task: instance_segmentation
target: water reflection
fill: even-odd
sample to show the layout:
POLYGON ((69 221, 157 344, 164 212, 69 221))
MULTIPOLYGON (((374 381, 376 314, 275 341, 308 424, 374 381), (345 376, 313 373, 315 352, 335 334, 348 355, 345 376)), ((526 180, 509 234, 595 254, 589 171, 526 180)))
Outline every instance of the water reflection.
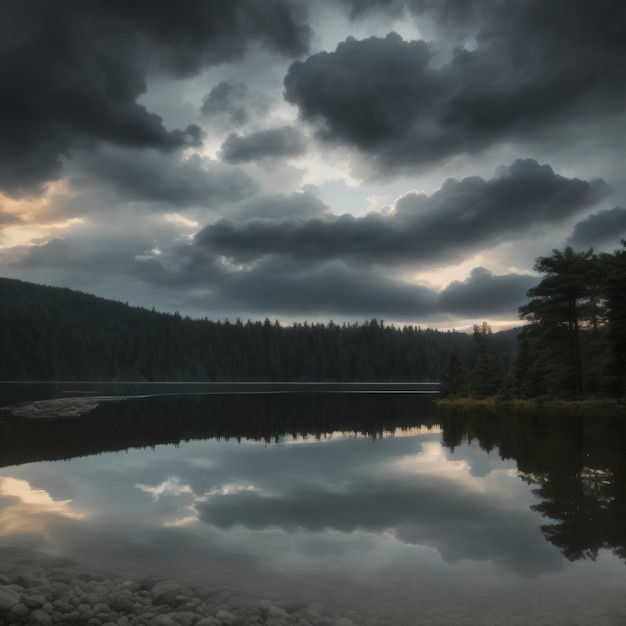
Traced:
POLYGON ((277 442, 288 436, 295 438, 309 436, 320 438, 334 432, 350 432, 375 438, 398 429, 410 429, 418 425, 432 426, 437 421, 432 397, 415 394, 386 394, 372 393, 344 394, 330 393, 259 394, 249 393, 218 395, 161 395, 149 397, 132 397, 104 403, 82 417, 60 420, 41 420, 15 419, 7 412, 0 416, 0 466, 18 464, 34 461, 64 459, 104 452, 202 439, 228 439, 277 442))
POLYGON ((623 566, 602 547, 624 559, 624 425, 619 421, 451 413, 435 414, 431 400, 422 396, 366 394, 250 394, 238 396, 176 396, 137 398, 105 404, 83 418, 54 422, 7 419, 0 429, 0 543, 43 549, 75 557, 119 559, 145 569, 149 565, 205 572, 233 572, 263 581, 275 575, 307 585, 322 579, 341 589, 366 584, 396 595, 422 585, 421 596, 499 593, 517 598, 521 587, 535 599, 546 589, 561 588, 570 599, 570 588, 623 580, 623 566), (598 557, 592 571, 577 558, 598 557))
POLYGON ((522 479, 532 486, 532 492, 540 501, 530 506, 547 520, 540 528, 546 539, 559 548, 565 557, 571 561, 582 559, 596 559, 601 549, 608 549, 622 559, 626 559, 626 440, 626 421, 620 417, 551 416, 546 418, 536 415, 507 415, 487 409, 469 414, 458 411, 449 411, 442 414, 443 441, 452 450, 464 442, 477 441, 484 450, 498 449, 501 458, 515 460, 522 479))

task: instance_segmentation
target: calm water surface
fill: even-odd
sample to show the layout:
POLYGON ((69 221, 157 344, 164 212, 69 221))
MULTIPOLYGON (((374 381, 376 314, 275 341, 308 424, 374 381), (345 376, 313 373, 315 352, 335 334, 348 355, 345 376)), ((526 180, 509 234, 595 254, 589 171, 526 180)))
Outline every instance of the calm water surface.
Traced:
POLYGON ((624 600, 626 543, 626 428, 621 420, 495 416, 437 415, 431 396, 415 393, 310 393, 300 392, 150 396, 106 403, 83 418, 53 422, 18 420, 3 416, 0 423, 0 545, 25 547, 84 560, 112 563, 144 572, 235 581, 261 591, 380 611, 381 623, 417 623, 418 615, 438 623, 543 623, 624 624, 626 616, 624 600))

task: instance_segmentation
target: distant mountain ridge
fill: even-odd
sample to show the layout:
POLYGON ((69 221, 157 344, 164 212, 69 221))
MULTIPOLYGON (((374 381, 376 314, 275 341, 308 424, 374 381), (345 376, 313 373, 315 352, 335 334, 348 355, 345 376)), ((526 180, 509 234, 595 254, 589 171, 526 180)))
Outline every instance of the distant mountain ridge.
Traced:
MULTIPOLYGON (((437 381, 447 355, 454 350, 469 366, 473 358, 472 336, 457 332, 444 332, 412 326, 398 328, 374 319, 361 324, 298 324, 284 328, 268 319, 262 321, 234 322, 184 318, 177 314, 160 313, 64 288, 44 286, 0 277, 0 380, 275 381, 437 381)), ((512 358, 518 330, 495 333, 490 339, 494 353, 504 360, 512 358)))

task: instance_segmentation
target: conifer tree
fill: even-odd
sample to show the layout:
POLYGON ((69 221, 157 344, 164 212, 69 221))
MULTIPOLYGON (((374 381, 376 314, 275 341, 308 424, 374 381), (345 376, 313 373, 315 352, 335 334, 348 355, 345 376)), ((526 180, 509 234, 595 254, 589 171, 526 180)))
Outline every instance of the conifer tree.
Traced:
POLYGON ((592 248, 585 252, 574 252, 570 246, 562 252, 554 248, 552 256, 538 258, 533 269, 546 275, 539 284, 527 292, 532 299, 527 305, 520 307, 520 317, 532 323, 528 335, 534 339, 534 345, 543 375, 547 380, 547 386, 552 390, 577 397, 583 395, 583 364, 580 334, 581 328, 589 326, 597 316, 592 278, 595 259, 592 248))
POLYGON ((468 389, 469 377, 469 372, 467 368, 460 358, 456 350, 452 350, 448 355, 440 376, 440 397, 459 397, 465 395, 468 389))
POLYGON ((607 370, 607 391, 612 395, 620 397, 626 395, 626 240, 621 241, 623 249, 615 251, 614 254, 603 254, 600 258, 600 265, 602 269, 603 277, 601 285, 606 307, 606 315, 608 327, 609 356, 607 370))

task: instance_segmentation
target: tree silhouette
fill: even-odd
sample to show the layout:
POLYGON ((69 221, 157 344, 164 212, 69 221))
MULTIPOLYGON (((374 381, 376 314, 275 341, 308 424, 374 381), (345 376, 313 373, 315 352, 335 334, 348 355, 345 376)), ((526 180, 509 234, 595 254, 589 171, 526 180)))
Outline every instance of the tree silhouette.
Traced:
POLYGON ((583 373, 580 329, 597 323, 598 314, 596 292, 592 281, 595 257, 592 248, 585 252, 574 252, 570 246, 562 252, 554 248, 552 256, 538 258, 533 269, 546 275, 539 284, 528 291, 528 296, 534 299, 520 308, 520 317, 532 323, 526 334, 533 340, 544 375, 550 379, 550 389, 578 397, 583 394, 583 373))
POLYGON ((607 370, 607 389, 612 396, 623 396, 626 392, 626 253, 626 240, 621 240, 622 248, 613 254, 601 254, 600 259, 600 265, 602 269, 602 280, 601 284, 606 308, 606 317, 608 325, 608 335, 610 355, 607 370))

